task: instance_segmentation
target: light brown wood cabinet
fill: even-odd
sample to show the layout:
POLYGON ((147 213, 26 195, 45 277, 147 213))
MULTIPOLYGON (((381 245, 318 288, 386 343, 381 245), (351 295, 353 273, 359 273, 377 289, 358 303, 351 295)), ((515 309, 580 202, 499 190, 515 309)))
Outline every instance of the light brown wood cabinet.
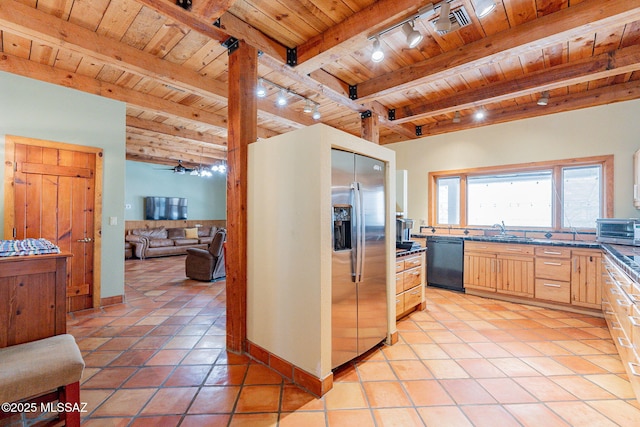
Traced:
POLYGON ((492 242, 466 241, 465 245, 464 258, 464 286, 470 294, 477 292, 484 294, 491 291, 496 299, 512 297, 523 298, 523 302, 535 303, 539 301, 548 305, 561 305, 561 308, 569 309, 573 306, 577 308, 601 309, 601 251, 596 249, 555 246, 500 243, 492 242))
POLYGON ((425 271, 426 264, 424 251, 419 253, 407 255, 397 258, 396 263, 396 318, 399 318, 416 309, 423 309, 424 295, 424 287, 426 278, 425 271))
POLYGON ((534 266, 533 249, 526 245, 514 245, 498 243, 491 243, 468 241, 465 245, 463 280, 465 288, 476 289, 484 291, 531 297, 534 292, 534 266))
POLYGON ((621 270, 607 253, 603 262, 604 268, 603 275, 604 281, 602 289, 602 309, 610 332, 637 398, 640 398, 640 285, 632 280, 625 272, 621 270))

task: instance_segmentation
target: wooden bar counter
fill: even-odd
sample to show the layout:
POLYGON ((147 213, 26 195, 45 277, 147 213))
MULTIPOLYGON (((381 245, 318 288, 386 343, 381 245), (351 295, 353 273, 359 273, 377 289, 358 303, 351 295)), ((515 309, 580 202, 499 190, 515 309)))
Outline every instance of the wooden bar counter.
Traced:
POLYGON ((66 333, 66 283, 67 279, 66 270, 67 259, 72 254, 45 254, 43 255, 13 256, 0 258, 0 326, 0 348, 32 341, 60 334, 66 333))

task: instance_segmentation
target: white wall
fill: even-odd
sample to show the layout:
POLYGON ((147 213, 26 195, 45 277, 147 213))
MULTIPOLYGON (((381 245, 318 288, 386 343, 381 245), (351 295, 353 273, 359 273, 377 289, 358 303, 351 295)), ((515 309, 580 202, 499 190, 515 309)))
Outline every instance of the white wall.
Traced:
POLYGON ((408 187, 409 209, 407 217, 415 220, 414 232, 418 231, 422 220, 427 221, 428 205, 427 183, 429 172, 541 161, 565 159, 614 154, 614 216, 619 217, 638 217, 640 213, 633 206, 632 155, 640 146, 640 100, 636 100, 512 122, 392 144, 385 146, 396 151, 397 169, 408 169, 408 187))
POLYGON ((125 220, 144 220, 144 197, 150 196, 159 197, 182 197, 187 199, 187 215, 189 220, 226 220, 226 174, 213 173, 211 177, 205 178, 194 176, 188 174, 180 175, 167 170, 170 166, 131 161, 126 161, 126 176, 125 205, 130 205, 131 209, 125 209, 125 220))
MULTIPOLYGON (((102 230, 102 257, 101 298, 124 294, 124 228, 125 126, 126 107, 124 103, 3 72, 0 72, 0 162, 4 164, 5 150, 5 135, 14 135, 54 141, 72 144, 103 148, 104 158, 102 230), (108 217, 118 217, 118 225, 109 225, 108 217)), ((3 236, 4 214, 4 202, 0 207, 0 236, 3 236)), ((4 173, 0 190, 4 201, 4 173)))

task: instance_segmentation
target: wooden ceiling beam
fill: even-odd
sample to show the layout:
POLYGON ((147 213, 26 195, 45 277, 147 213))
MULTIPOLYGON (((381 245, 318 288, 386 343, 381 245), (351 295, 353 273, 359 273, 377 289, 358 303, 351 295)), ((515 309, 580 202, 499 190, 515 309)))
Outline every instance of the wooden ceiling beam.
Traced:
POLYGON ((377 33, 391 25, 416 14, 418 10, 424 6, 432 3, 432 1, 426 0, 417 1, 413 0, 380 0, 348 17, 340 23, 331 27, 322 33, 308 40, 297 47, 297 54, 298 64, 294 67, 305 75, 319 69, 326 64, 334 62, 341 57, 360 49, 368 42, 368 37, 377 33))
POLYGON ((159 160, 164 159, 165 164, 170 164, 175 161, 182 160, 186 165, 211 164, 226 159, 226 152, 218 150, 217 154, 204 153, 194 145, 187 143, 180 143, 178 144, 174 141, 166 141, 161 139, 146 137, 148 136, 128 132, 126 139, 126 152, 137 155, 143 155, 149 157, 153 157, 159 160))
POLYGON ((379 76, 357 85, 358 101, 372 100, 399 91, 406 91, 415 86, 460 74, 488 63, 497 63, 504 59, 582 36, 585 32, 594 33, 613 26, 619 27, 625 23, 630 23, 640 19, 640 0, 585 0, 584 2, 492 35, 429 59, 379 76))
MULTIPOLYGON (((552 97, 546 107, 539 107, 536 102, 489 111, 487 117, 481 121, 475 121, 472 116, 462 117, 460 123, 454 123, 450 120, 440 121, 422 126, 422 137, 430 136, 491 125, 535 117, 571 111, 579 109, 604 105, 619 102, 632 100, 640 98, 640 81, 623 83, 559 97, 552 97)), ((395 138, 381 138, 380 144, 385 144, 402 141, 395 138)))
POLYGON ((150 120, 143 119, 127 115, 126 120, 126 126, 128 127, 135 128, 168 135, 179 138, 182 138, 208 145, 211 145, 219 149, 225 149, 227 143, 226 139, 215 135, 211 135, 206 133, 175 126, 168 125, 150 120))
POLYGON ((254 47, 265 54, 273 58, 282 64, 285 64, 287 60, 287 47, 272 39, 250 25, 230 13, 225 13, 220 18, 220 27, 230 35, 236 38, 244 40, 248 44, 254 47))
POLYGON ((222 4, 222 7, 215 8, 210 16, 206 16, 206 19, 199 14, 208 13, 198 7, 194 8, 197 13, 190 12, 176 5, 175 1, 159 0, 134 0, 154 10, 160 14, 186 26, 212 39, 222 42, 228 39, 229 35, 214 25, 213 24, 228 8, 233 1, 228 0, 220 1, 207 1, 204 9, 210 4, 222 4))
MULTIPOLYGON (((172 116, 183 120, 192 121, 200 125, 203 123, 226 130, 227 126, 227 117, 159 98, 119 86, 67 71, 20 58, 5 53, 0 56, 0 70, 70 88, 131 104, 148 111, 154 111, 161 115, 172 116)), ((274 132, 267 129, 259 128, 258 133, 260 137, 267 138, 273 136, 274 132)))
MULTIPOLYGON (((40 40, 47 44, 62 49, 66 49, 90 57, 107 65, 144 77, 155 79, 167 85, 183 89, 196 95, 226 103, 228 102, 228 88, 226 83, 202 75, 195 71, 189 70, 178 64, 170 62, 135 48, 38 10, 21 4, 13 0, 0 3, 0 27, 25 37, 40 40)), ((312 124, 308 116, 290 110, 276 109, 270 102, 263 102, 258 105, 269 118, 275 116, 296 127, 312 124)))
POLYGON ((613 76, 640 70, 640 44, 629 47, 568 63, 529 73, 522 77, 489 84, 479 88, 466 90, 443 98, 417 105, 404 106, 395 109, 395 119, 392 123, 404 123, 424 117, 438 115, 480 106, 486 104, 512 99, 522 96, 613 76))

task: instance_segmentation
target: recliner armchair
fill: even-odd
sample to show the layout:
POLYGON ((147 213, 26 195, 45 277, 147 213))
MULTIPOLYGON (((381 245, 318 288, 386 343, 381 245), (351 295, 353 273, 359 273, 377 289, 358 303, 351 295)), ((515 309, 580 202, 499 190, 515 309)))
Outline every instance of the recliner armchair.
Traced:
POLYGON ((210 281, 225 277, 225 265, 223 246, 226 239, 226 229, 218 229, 215 234, 212 241, 207 250, 195 248, 188 248, 185 262, 186 276, 195 280, 206 281, 210 281))

